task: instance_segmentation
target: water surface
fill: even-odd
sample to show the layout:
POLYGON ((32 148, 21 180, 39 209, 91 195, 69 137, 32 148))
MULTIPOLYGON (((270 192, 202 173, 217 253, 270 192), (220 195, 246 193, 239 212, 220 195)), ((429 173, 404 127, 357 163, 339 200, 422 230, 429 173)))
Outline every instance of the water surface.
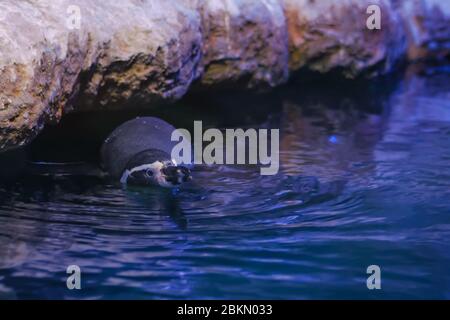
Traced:
MULTIPOLYGON (((98 177, 82 172, 42 174, 29 174, 0 186, 0 298, 50 298, 225 299, 384 298, 450 298, 450 121, 450 76, 445 74, 408 76, 396 82, 371 86, 363 91, 356 87, 346 91, 330 89, 323 91, 321 84, 303 91, 301 84, 290 86, 257 101, 234 98, 206 101, 210 112, 179 117, 166 111, 165 117, 179 126, 188 125, 193 120, 203 120, 211 126, 281 128, 281 173, 275 177, 260 177, 258 168, 222 166, 200 167, 194 170, 195 186, 174 195, 163 191, 121 188, 98 177), (286 176, 315 176, 324 187, 336 180, 346 182, 339 190, 325 191, 325 196, 307 196, 293 192, 291 186, 279 182, 286 176), (82 291, 69 291, 66 287, 67 265, 80 265, 82 272, 82 291), (366 286, 368 265, 379 265, 382 272, 382 290, 368 290, 366 286)), ((42 144, 37 146, 41 151, 34 160, 60 160, 49 155, 42 144)), ((46 143, 48 150, 69 145, 75 151, 83 144, 73 142, 56 145, 46 143)), ((93 155, 73 152, 72 160, 93 155)))

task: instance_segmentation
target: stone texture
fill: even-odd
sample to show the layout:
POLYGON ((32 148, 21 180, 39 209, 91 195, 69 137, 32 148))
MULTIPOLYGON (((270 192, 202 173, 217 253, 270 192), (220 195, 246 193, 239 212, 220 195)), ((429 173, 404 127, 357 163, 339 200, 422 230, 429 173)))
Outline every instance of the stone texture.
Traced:
POLYGON ((5 0, 0 3, 0 53, 0 150, 26 144, 39 132, 45 123, 57 122, 65 112, 72 111, 75 105, 81 109, 102 108, 106 109, 124 107, 135 101, 151 104, 156 101, 178 99, 184 95, 192 82, 197 76, 197 67, 200 61, 202 40, 199 13, 181 4, 169 1, 101 1, 75 0, 54 2, 50 0, 28 1, 5 0), (68 25, 72 12, 67 9, 76 4, 81 10, 81 29, 72 30, 68 25))
POLYGON ((308 0, 282 0, 288 25, 289 35, 290 69, 297 70, 304 67, 314 71, 327 72, 337 68, 347 77, 354 77, 363 72, 372 74, 370 75, 388 72, 403 54, 405 46, 405 38, 400 19, 396 11, 392 10, 390 2, 382 0, 343 0, 339 1, 327 0, 314 1, 308 0), (381 30, 369 30, 366 26, 366 21, 369 16, 366 11, 370 4, 377 4, 381 10, 381 30))
POLYGON ((401 14, 408 38, 408 59, 414 61, 428 59, 442 59, 450 55, 450 2, 439 0, 403 0, 396 8, 401 14))
POLYGON ((181 98, 194 83, 206 88, 217 85, 231 84, 246 88, 276 86, 286 81, 290 73, 303 69, 326 72, 335 70, 350 78, 363 74, 372 76, 390 71, 396 63, 406 55, 412 60, 448 55, 450 4, 436 0, 344 0, 340 1, 322 0, 137 0, 112 1, 66 0, 1 0, 0 5, 0 150, 6 150, 29 143, 46 124, 57 123, 66 112, 88 110, 109 110, 139 106, 150 107, 159 102, 169 102, 181 98), (366 26, 368 4, 378 4, 382 9, 382 30, 368 30, 366 26), (68 9, 76 5, 81 11, 80 29, 70 28, 73 12, 68 9))
POLYGON ((197 5, 201 14, 204 40, 203 51, 203 62, 204 74, 200 81, 205 85, 214 85, 220 83, 242 81, 250 87, 259 86, 276 86, 288 79, 288 59, 287 42, 288 38, 284 14, 281 6, 278 0, 201 0, 197 5))

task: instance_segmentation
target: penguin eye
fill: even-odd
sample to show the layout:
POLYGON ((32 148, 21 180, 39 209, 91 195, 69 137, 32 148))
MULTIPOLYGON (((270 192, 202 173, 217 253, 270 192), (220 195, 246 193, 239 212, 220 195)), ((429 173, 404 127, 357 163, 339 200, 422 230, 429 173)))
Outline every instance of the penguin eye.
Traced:
POLYGON ((147 176, 152 177, 153 175, 153 171, 149 169, 147 169, 146 174, 147 176))

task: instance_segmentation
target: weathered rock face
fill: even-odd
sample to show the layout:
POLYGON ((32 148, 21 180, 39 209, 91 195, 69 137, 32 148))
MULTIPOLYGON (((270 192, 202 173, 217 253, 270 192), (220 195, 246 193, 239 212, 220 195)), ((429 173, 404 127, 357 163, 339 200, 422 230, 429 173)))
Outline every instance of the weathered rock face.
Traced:
POLYGON ((2 0, 0 4, 0 151, 26 144, 34 138, 45 124, 58 122, 64 113, 81 110, 128 108, 137 104, 150 107, 159 101, 171 101, 181 98, 194 82, 205 87, 226 83, 238 83, 248 87, 272 87, 287 81, 290 72, 303 68, 324 72, 337 69, 350 78, 363 73, 372 75, 390 71, 394 63, 406 55, 411 59, 448 55, 450 5, 436 0, 373 0, 314 1, 310 0, 140 0, 108 1, 70 0, 2 0), (378 4, 382 11, 381 31, 366 29, 367 9, 369 4, 378 4))
POLYGON ((317 1, 303 0, 282 0, 288 23, 289 35, 290 69, 295 70, 305 67, 320 72, 327 72, 339 67, 346 76, 353 77, 363 72, 370 72, 376 74, 387 72, 392 69, 394 63, 403 55, 405 46, 405 38, 399 16, 392 8, 388 1, 380 0, 344 0, 340 1, 326 0, 317 1), (381 30, 369 30, 365 24, 368 18, 367 9, 372 4, 378 5, 381 10, 381 30))
POLYGON ((97 108, 113 108, 126 105, 133 99, 150 103, 156 100, 167 100, 180 98, 195 78, 201 54, 200 19, 198 13, 179 3, 164 1, 93 2, 88 0, 66 1, 10 1, 0 2, 1 17, 0 22, 0 91, 0 150, 28 143, 46 123, 58 121, 64 112, 72 111, 75 100, 82 109, 97 108), (77 29, 77 10, 79 10, 79 29, 77 29))
POLYGON ((438 0, 402 0, 396 8, 403 18, 403 23, 405 27, 408 39, 408 60, 441 59, 450 55, 450 2, 438 0))
POLYGON ((201 12, 204 41, 203 51, 204 55, 203 60, 204 74, 201 79, 203 85, 212 85, 223 82, 235 82, 243 79, 250 87, 262 85, 275 86, 287 80, 288 74, 287 30, 282 8, 278 0, 203 0, 198 3, 199 12, 201 12))

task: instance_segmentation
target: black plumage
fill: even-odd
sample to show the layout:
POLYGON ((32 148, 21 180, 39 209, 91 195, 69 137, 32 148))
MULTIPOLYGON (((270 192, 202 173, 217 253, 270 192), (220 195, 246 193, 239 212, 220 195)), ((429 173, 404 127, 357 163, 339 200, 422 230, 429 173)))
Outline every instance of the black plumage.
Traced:
POLYGON ((175 128, 168 123, 158 118, 152 117, 141 117, 126 122, 114 130, 105 141, 101 149, 102 168, 107 171, 112 178, 116 179, 120 179, 125 169, 132 164, 137 166, 140 159, 140 155, 147 155, 141 158, 148 162, 148 152, 152 153, 153 160, 165 161, 170 160, 170 155, 173 148, 176 143, 171 141, 171 136, 175 128), (160 157, 166 159, 156 159, 160 157))

